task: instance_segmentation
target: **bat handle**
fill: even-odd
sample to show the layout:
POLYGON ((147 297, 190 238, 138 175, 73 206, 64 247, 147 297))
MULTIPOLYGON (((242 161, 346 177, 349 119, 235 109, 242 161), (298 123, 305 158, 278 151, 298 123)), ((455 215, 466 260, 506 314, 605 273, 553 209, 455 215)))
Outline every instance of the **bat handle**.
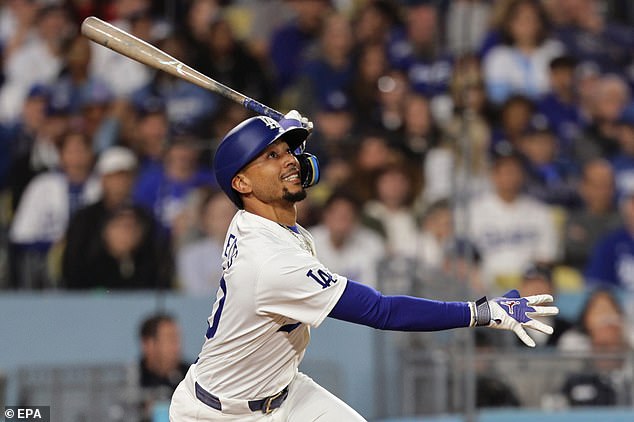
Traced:
POLYGON ((243 100, 243 106, 249 110, 253 111, 257 114, 266 116, 271 118, 277 121, 281 120, 284 116, 283 114, 259 102, 248 97, 243 100))

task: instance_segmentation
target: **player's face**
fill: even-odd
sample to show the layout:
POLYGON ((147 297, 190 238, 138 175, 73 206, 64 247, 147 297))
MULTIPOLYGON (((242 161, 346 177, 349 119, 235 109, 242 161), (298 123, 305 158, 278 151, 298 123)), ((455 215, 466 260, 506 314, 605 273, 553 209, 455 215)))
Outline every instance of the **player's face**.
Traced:
POLYGON ((300 169, 298 161, 285 141, 280 140, 267 148, 241 172, 249 186, 250 192, 245 192, 263 203, 273 203, 282 201, 294 203, 300 201, 306 197, 305 191, 301 184, 300 169))

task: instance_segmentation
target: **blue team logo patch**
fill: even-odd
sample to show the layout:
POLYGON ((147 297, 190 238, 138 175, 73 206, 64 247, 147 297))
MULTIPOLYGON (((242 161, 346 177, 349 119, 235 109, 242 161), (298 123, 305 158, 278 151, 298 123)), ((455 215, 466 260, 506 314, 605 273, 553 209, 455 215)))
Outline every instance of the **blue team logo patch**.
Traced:
POLYGON ((325 289, 329 287, 333 284, 337 282, 337 279, 333 275, 326 271, 322 269, 318 269, 314 272, 311 268, 306 275, 311 278, 325 289))

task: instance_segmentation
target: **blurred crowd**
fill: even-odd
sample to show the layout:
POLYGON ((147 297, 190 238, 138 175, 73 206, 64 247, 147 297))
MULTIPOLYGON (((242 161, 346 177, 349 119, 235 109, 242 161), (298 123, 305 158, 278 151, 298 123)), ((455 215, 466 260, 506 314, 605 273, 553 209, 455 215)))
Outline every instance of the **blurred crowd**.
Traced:
MULTIPOLYGON (((521 286, 526 272, 539 267, 552 288, 576 291, 599 285, 616 289, 617 302, 634 290, 634 46, 634 8, 629 2, 590 0, 268 0, 201 0, 154 2, 147 0, 4 0, 0 2, 0 246, 0 287, 7 289, 174 289, 190 294, 212 296, 220 277, 222 242, 235 208, 218 190, 211 165, 214 151, 225 132, 250 115, 245 109, 203 89, 133 61, 83 38, 78 29, 84 18, 93 14, 155 45, 204 74, 283 112, 296 108, 315 123, 306 149, 320 158, 323 179, 299 205, 299 223, 312 229, 321 259, 333 271, 375 286, 386 286, 379 270, 404 261, 420 283, 407 291, 438 296, 490 294, 521 286)), ((587 329, 569 341, 590 345, 587 329)), ((620 325, 618 317, 602 323, 620 325)))

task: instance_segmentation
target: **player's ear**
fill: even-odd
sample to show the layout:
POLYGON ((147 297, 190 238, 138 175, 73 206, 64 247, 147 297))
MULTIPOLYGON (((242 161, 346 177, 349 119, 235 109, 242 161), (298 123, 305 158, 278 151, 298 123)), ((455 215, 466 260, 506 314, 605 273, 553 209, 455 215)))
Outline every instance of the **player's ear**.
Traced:
POLYGON ((239 193, 243 194, 247 194, 251 193, 252 189, 251 183, 248 177, 242 173, 238 173, 232 180, 232 188, 239 193))

